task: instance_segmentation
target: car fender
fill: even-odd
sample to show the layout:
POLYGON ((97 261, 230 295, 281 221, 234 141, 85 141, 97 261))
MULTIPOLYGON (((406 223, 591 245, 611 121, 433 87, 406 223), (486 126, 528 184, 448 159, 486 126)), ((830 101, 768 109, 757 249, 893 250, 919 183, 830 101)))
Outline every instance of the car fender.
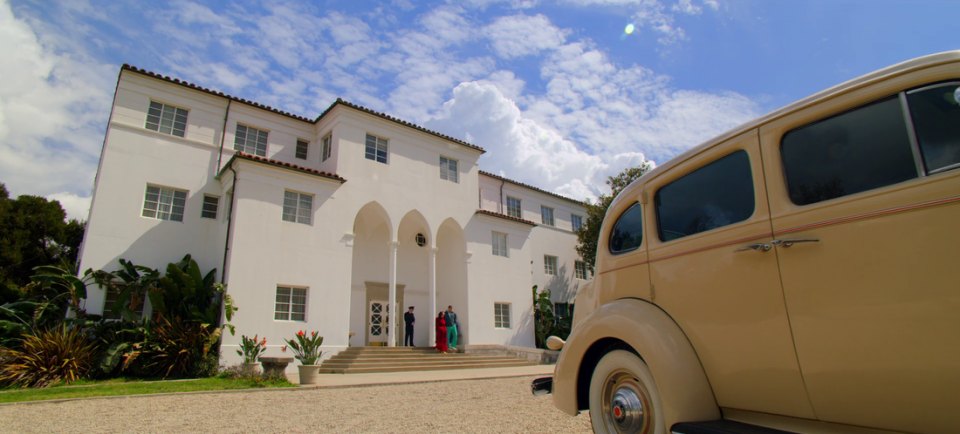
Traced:
POLYGON ((590 405, 581 398, 587 394, 582 388, 589 387, 590 376, 599 358, 610 349, 629 347, 649 366, 661 398, 666 427, 678 422, 715 420, 721 417, 711 387, 698 357, 688 339, 676 323, 662 310, 654 304, 639 299, 620 299, 601 306, 576 326, 564 346, 556 365, 553 382, 554 406, 573 416, 590 405))

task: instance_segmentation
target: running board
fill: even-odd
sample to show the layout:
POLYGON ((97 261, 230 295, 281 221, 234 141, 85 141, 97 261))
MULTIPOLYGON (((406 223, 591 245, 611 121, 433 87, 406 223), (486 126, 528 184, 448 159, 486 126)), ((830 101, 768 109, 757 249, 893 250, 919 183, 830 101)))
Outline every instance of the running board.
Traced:
POLYGON ((672 434, 791 434, 790 432, 769 428, 728 420, 715 420, 717 421, 699 422, 688 422, 675 424, 671 429, 672 434))

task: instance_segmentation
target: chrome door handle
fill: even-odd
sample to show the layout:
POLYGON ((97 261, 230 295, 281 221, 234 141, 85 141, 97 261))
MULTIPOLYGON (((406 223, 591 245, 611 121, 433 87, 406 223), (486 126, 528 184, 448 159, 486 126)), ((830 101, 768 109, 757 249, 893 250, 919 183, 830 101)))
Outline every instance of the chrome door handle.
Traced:
POLYGON ((749 250, 765 252, 771 250, 772 246, 766 243, 756 243, 754 244, 746 245, 734 251, 737 252, 747 251, 749 250))
POLYGON ((787 239, 781 240, 777 239, 772 241, 772 245, 781 246, 785 248, 788 248, 795 244, 800 243, 816 243, 821 240, 814 238, 809 238, 805 239, 787 239))

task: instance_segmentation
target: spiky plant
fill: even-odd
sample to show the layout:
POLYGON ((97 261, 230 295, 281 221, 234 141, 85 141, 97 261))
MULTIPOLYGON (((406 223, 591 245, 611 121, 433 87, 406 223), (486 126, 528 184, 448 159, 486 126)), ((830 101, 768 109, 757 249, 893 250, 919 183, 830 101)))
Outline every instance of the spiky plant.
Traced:
POLYGON ((49 329, 24 334, 19 347, 0 347, 0 384, 24 387, 44 387, 59 382, 70 383, 85 377, 91 371, 97 348, 80 330, 61 325, 49 329))

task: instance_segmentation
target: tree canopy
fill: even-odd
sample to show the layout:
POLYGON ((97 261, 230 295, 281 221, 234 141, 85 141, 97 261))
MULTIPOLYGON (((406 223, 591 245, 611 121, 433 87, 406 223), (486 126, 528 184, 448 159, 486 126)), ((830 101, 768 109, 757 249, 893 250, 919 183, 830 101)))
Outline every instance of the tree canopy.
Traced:
POLYGON ((28 284, 36 266, 52 265, 75 271, 79 246, 83 237, 84 223, 76 220, 66 220, 66 214, 58 201, 30 195, 22 195, 14 199, 9 199, 9 194, 4 184, 0 182, 0 304, 19 298, 18 288, 28 284))
POLYGON ((608 177, 606 183, 611 189, 611 193, 600 195, 595 203, 587 204, 586 208, 587 214, 581 229, 577 232, 578 242, 576 250, 586 263, 591 272, 594 272, 597 252, 597 246, 600 234, 601 225, 606 214, 608 207, 616 196, 633 181, 639 178, 653 168, 653 164, 646 160, 640 166, 627 168, 615 176, 608 177))

